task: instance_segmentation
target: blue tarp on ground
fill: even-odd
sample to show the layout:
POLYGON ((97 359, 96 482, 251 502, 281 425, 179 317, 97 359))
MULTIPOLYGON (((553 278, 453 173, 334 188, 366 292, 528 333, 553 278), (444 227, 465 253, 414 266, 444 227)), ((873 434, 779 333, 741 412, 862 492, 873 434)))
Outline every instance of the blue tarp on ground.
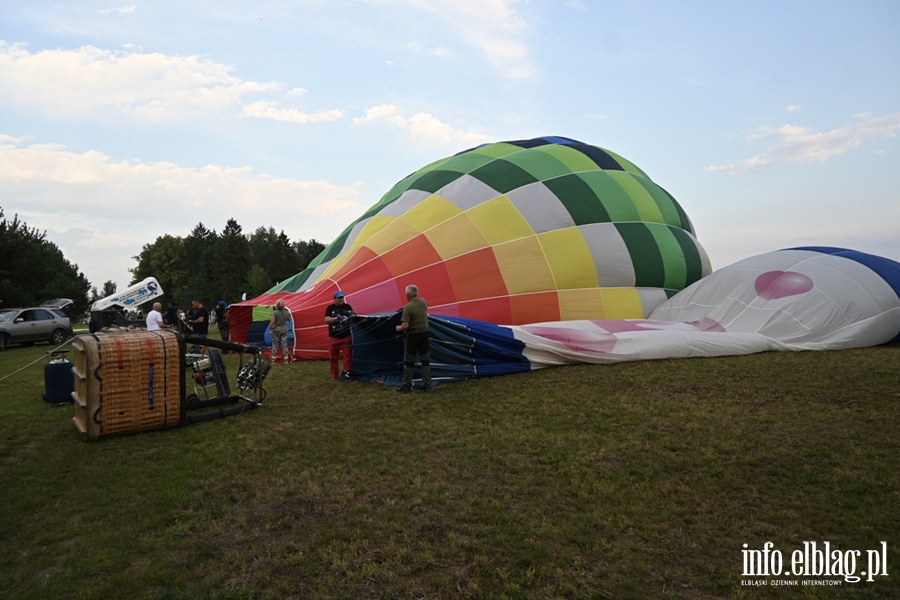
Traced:
MULTIPOLYGON (((523 355, 525 344, 515 338, 510 329, 488 323, 461 318, 429 315, 432 378, 435 383, 531 371, 530 363, 523 355)), ((400 312, 351 317, 351 333, 353 344, 352 378, 367 381, 376 381, 391 385, 399 385, 402 379, 403 363, 403 336, 395 330, 400 323, 400 312)), ((417 359, 414 378, 421 379, 421 365, 417 359)))

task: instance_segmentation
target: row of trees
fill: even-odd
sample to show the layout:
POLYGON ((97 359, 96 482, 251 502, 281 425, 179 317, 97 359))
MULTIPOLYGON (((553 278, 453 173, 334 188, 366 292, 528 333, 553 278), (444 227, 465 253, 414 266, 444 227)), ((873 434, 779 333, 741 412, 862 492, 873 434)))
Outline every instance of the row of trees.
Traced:
POLYGON ((12 220, 7 219, 0 206, 0 301, 4 307, 32 306, 54 298, 71 298, 75 304, 71 308, 71 314, 81 314, 87 311, 90 283, 77 265, 70 263, 56 245, 46 239, 46 232, 29 227, 15 215, 12 220))
POLYGON ((301 271, 326 247, 315 240, 292 242, 284 232, 276 233, 273 227, 259 228, 249 235, 242 233, 242 227, 233 219, 229 219, 221 234, 198 223, 186 238, 163 235, 144 247, 136 258, 137 266, 130 270, 133 275, 132 284, 151 276, 156 278, 164 290, 166 299, 184 307, 195 297, 211 304, 221 299, 229 303, 237 302, 245 292, 248 298, 254 297, 301 271))

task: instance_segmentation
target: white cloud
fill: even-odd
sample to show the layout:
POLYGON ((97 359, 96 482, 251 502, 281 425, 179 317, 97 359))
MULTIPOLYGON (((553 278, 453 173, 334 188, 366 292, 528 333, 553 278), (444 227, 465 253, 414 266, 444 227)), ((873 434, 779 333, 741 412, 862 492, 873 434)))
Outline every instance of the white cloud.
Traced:
POLYGON ((382 122, 407 131, 416 141, 465 147, 482 143, 491 140, 489 136, 476 132, 457 129, 441 121, 429 113, 417 113, 411 117, 405 117, 397 105, 385 104, 368 109, 364 117, 353 118, 353 125, 363 125, 382 122))
POLYGON ((76 262, 94 284, 111 279, 125 285, 128 265, 143 245, 164 234, 187 235, 198 222, 220 230, 227 218, 234 217, 247 231, 276 222, 293 240, 315 238, 326 242, 363 211, 359 190, 322 181, 304 181, 255 174, 249 167, 229 168, 213 165, 192 169, 168 162, 142 163, 116 160, 100 151, 74 152, 59 144, 29 144, 21 138, 0 135, 0 196, 5 214, 19 213, 29 226, 55 232, 49 238, 60 246, 69 261, 76 262))
POLYGON ((157 53, 117 52, 86 46, 73 50, 45 50, 33 53, 21 44, 10 44, 0 41, 0 98, 0 106, 28 113, 38 112, 53 118, 69 118, 100 117, 113 111, 148 120, 171 120, 217 112, 240 104, 245 95, 281 90, 282 84, 245 81, 231 75, 232 67, 202 59, 198 56, 170 56, 157 53))
POLYGON ((136 12, 136 8, 135 4, 130 6, 125 6, 107 9, 102 9, 98 10, 99 13, 105 15, 116 14, 120 15, 129 14, 133 14, 136 12))
POLYGON ((513 8, 520 0, 406 0, 413 6, 432 13, 447 22, 459 37, 485 54, 494 69, 504 78, 512 80, 529 80, 535 78, 536 70, 530 59, 528 46, 524 38, 528 30, 527 22, 517 14, 513 8))
MULTIPOLYGON (((9 197, 14 197, 15 191, 25 185, 31 186, 29 201, 39 205, 58 207, 61 203, 86 210, 101 209, 108 215, 126 216, 133 214, 133 204, 167 206, 202 207, 213 202, 222 207, 264 209, 270 206, 290 206, 295 215, 326 216, 358 205, 357 192, 351 188, 337 186, 323 181, 302 181, 254 174, 249 167, 229 168, 211 165, 197 169, 180 166, 169 162, 141 163, 115 160, 103 153, 95 151, 73 152, 58 144, 23 144, 23 139, 0 135, 0 188, 10 192, 9 197), (65 194, 57 195, 62 186, 66 186, 65 194)), ((159 218, 170 218, 169 210, 159 218)))
POLYGON ((794 112, 802 110, 802 106, 800 105, 789 105, 785 107, 785 110, 790 112, 794 112))
POLYGON ((243 113, 247 116, 287 122, 291 122, 303 124, 314 122, 328 122, 337 120, 343 117, 343 111, 337 110, 327 110, 314 113, 307 113, 296 109, 290 108, 283 109, 278 107, 276 102, 262 101, 258 101, 251 104, 244 106, 243 113))
MULTIPOLYGON (((436 46, 427 51, 428 53, 434 56, 443 57, 454 56, 454 53, 450 49, 440 46, 436 46)), ((406 49, 414 53, 419 53, 426 50, 428 45, 424 42, 412 41, 407 43, 406 49)))
POLYGON ((751 143, 766 140, 775 142, 765 152, 735 163, 705 167, 710 171, 722 171, 732 174, 738 174, 771 164, 789 164, 816 161, 823 162, 857 147, 869 138, 882 137, 893 137, 900 126, 900 113, 884 117, 872 118, 868 115, 858 115, 864 119, 827 132, 815 133, 806 128, 789 124, 778 128, 765 127, 759 129, 746 139, 751 143))

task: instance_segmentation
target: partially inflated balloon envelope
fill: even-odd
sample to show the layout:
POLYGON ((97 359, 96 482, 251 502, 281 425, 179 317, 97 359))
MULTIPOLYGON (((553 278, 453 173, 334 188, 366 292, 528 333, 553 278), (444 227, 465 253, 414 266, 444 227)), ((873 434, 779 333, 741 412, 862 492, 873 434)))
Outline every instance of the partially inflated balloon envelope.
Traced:
POLYGON ((629 161, 608 150, 566 138, 548 137, 483 145, 430 164, 404 178, 330 244, 306 270, 254 300, 232 306, 231 325, 234 340, 259 342, 267 319, 254 318, 282 298, 295 319, 296 353, 300 358, 323 358, 329 346, 323 311, 339 289, 358 315, 393 311, 405 304, 404 287, 414 283, 429 303, 431 314, 509 325, 568 320, 644 318, 674 294, 710 273, 709 259, 695 237, 691 221, 673 197, 629 161))
MULTIPOLYGON (((432 317, 432 361, 437 378, 447 380, 520 372, 555 365, 587 363, 606 363, 667 358, 726 356, 776 350, 836 350, 871 346, 900 340, 900 264, 890 259, 838 248, 812 247, 777 251, 749 258, 724 268, 690 286, 656 308, 648 319, 558 321, 514 326, 501 326, 452 318, 432 317)), ((377 321, 397 317, 371 317, 354 323, 354 342, 360 339, 360 377, 385 381, 399 377, 400 345, 395 347, 391 356, 391 328, 382 328, 377 321)))
POLYGON ((655 309, 648 320, 535 324, 518 328, 514 336, 532 345, 535 363, 599 362, 699 356, 723 356, 775 350, 831 350, 867 347, 900 339, 900 265, 890 259, 840 248, 811 247, 777 251, 745 259, 718 271, 689 287, 655 309))

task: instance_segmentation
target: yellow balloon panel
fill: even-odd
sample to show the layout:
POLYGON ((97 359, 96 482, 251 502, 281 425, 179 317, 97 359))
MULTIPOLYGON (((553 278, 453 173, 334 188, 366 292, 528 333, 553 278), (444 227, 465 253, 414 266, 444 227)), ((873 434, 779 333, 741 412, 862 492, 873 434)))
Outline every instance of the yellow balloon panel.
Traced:
POLYGON ((510 294, 517 294, 555 290, 555 281, 542 246, 535 235, 494 246, 494 253, 508 290, 510 294))
POLYGON ((362 229, 356 238, 353 242, 351 247, 356 247, 361 246, 367 242, 372 237, 379 232, 385 227, 395 220, 395 217, 377 215, 370 218, 370 219, 362 229))
POLYGON ((460 209, 452 203, 438 195, 431 195, 420 203, 402 215, 402 219, 414 227, 421 232, 426 231, 434 226, 447 220, 460 213, 460 209))
POLYGON ((445 260, 475 250, 489 246, 487 241, 479 229, 472 221, 466 213, 461 213, 426 231, 426 236, 440 256, 445 260))
POLYGON ((507 197, 501 196, 466 211, 470 218, 479 229, 490 244, 496 244, 533 235, 534 231, 518 210, 507 197))
POLYGON ((603 299, 600 288, 593 288, 591 289, 582 289, 560 290, 559 294, 560 314, 560 320, 585 320, 608 317, 597 317, 597 315, 605 315, 603 299))
POLYGON ((384 253, 413 238, 421 232, 403 219, 396 218, 368 241, 366 246, 379 255, 384 253))
POLYGON ((606 315, 605 319, 641 319, 645 318, 644 311, 639 293, 636 288, 602 288, 601 293, 603 300, 604 310, 606 315))
POLYGON ((543 248, 554 277, 556 290, 600 287, 596 270, 590 249, 579 228, 575 227, 568 228, 539 234, 538 238, 543 248))

